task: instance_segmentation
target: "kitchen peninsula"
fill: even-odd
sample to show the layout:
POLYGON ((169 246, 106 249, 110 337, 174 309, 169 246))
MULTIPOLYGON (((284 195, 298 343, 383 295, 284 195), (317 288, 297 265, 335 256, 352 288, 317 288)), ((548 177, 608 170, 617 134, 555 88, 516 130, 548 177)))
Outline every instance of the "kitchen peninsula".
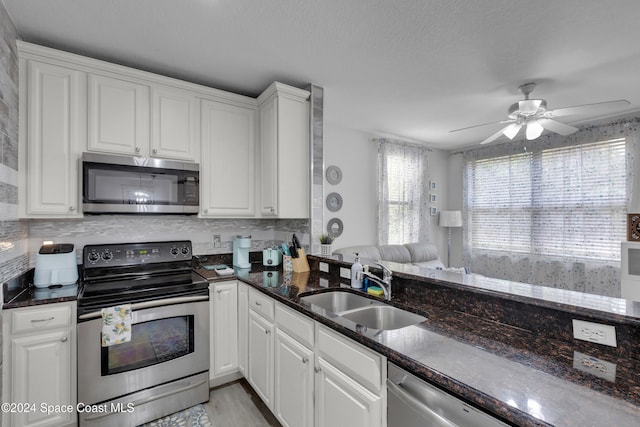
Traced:
POLYGON ((546 288, 471 275, 424 269, 388 263, 394 272, 392 305, 422 314, 429 319, 423 323, 389 331, 365 329, 346 319, 337 318, 329 319, 299 298, 301 294, 324 292, 329 288, 348 287, 348 279, 341 278, 340 270, 349 268, 352 262, 309 255, 311 273, 279 276, 278 281, 265 281, 261 265, 254 264, 252 271, 238 278, 256 290, 373 350, 399 366, 511 424, 522 426, 564 426, 637 425, 640 420, 640 398, 637 374, 640 363, 637 358, 640 341, 640 304, 619 299, 546 288), (615 326, 617 335, 617 348, 573 339, 571 319, 577 319, 615 326), (587 369, 595 361, 604 361, 605 372, 593 373, 587 369))

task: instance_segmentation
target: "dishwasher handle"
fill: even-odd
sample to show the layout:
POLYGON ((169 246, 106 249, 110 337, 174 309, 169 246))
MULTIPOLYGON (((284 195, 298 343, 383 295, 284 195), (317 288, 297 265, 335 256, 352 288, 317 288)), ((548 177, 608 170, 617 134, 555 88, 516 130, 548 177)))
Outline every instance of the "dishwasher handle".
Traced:
POLYGON ((433 420, 440 427, 458 427, 458 426, 435 412, 427 406, 428 405, 417 398, 417 397, 406 390, 402 388, 402 383, 397 384, 389 379, 387 379, 387 388, 389 392, 395 395, 398 399, 424 416, 425 419, 433 420))

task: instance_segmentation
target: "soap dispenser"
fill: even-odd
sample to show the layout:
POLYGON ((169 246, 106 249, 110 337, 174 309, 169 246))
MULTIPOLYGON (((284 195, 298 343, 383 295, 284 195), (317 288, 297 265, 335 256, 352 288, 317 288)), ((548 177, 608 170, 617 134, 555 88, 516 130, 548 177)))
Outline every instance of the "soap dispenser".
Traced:
POLYGON ((363 281, 362 277, 363 267, 359 260, 358 253, 355 253, 356 257, 354 262, 351 268, 351 287, 357 289, 361 289, 363 285, 363 281))

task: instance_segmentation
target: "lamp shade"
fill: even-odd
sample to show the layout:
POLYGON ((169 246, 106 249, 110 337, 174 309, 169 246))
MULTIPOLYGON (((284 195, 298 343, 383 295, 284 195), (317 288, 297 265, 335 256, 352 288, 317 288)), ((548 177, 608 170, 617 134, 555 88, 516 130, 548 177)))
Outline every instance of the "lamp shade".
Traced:
POLYGON ((440 212, 439 221, 439 226, 444 227, 462 227, 462 215, 461 211, 444 211, 444 210, 440 212))

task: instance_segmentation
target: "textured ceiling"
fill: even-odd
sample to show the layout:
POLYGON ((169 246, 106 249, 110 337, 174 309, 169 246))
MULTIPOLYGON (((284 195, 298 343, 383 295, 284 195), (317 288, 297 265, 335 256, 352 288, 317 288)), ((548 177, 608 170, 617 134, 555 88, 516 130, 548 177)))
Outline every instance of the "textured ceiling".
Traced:
MULTIPOLYGON (((449 130, 505 119, 508 106, 522 98, 517 86, 530 80, 539 83, 532 97, 547 99, 549 109, 627 98, 632 104, 625 112, 640 110, 640 2, 636 0, 537 0, 277 0, 2 0, 12 17, 22 39, 255 97, 274 80, 302 87, 312 82, 325 88, 325 122, 381 135, 421 141, 435 148, 450 149, 471 146, 500 129, 500 124, 451 134, 449 130)), ((572 117, 565 123, 583 123, 589 117, 572 117)))

